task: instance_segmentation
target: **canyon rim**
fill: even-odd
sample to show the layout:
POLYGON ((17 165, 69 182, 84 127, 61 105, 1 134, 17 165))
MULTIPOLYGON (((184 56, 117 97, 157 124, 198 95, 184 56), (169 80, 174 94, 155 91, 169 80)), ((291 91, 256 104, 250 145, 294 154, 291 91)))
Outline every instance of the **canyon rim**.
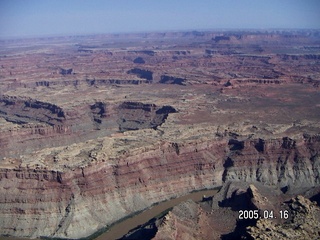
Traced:
MULTIPOLYGON (((234 207, 233 198, 243 194, 250 196, 257 209, 270 206, 255 200, 260 198, 278 204, 293 199, 287 206, 293 209, 299 204, 308 209, 319 209, 320 157, 320 95, 319 91, 320 71, 320 36, 317 30, 277 31, 210 31, 116 34, 6 40, 0 40, 0 235, 33 238, 41 237, 75 239, 87 237, 127 216, 150 207, 154 204, 184 195, 193 191, 223 186, 219 196, 222 205, 214 206, 214 200, 210 208, 218 212, 226 206, 234 207), (318 203, 313 206, 308 198, 318 203)), ((184 221, 185 216, 181 209, 198 209, 196 203, 186 202, 168 214, 157 228, 156 239, 174 234, 181 228, 201 223, 184 221), (174 228, 173 219, 182 224, 174 228)), ((206 228, 201 236, 215 239, 234 231, 237 225, 235 211, 229 214, 234 220, 224 232, 211 232, 206 228)), ((265 223, 275 233, 281 226, 258 220, 247 232, 253 238, 258 236, 265 223)), ((203 221, 213 221, 202 209, 197 212, 206 216, 203 221)), ((308 216, 315 221, 318 216, 308 216)))

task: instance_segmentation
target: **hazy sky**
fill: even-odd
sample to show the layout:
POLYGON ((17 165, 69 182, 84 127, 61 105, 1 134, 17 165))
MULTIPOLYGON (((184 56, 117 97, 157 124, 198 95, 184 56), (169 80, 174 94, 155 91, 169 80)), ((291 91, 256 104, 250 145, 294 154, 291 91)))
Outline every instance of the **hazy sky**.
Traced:
POLYGON ((225 28, 320 28, 320 0, 85 0, 0 0, 0 37, 9 36, 49 35, 54 34, 73 34, 151 31, 180 30, 195 30, 225 28))

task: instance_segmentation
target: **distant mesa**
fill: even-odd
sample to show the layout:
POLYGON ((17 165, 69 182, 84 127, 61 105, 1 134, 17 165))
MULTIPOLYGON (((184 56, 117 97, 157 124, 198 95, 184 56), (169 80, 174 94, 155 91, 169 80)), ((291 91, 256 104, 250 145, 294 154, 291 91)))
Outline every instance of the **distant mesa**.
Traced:
POLYGON ((186 80, 182 78, 175 77, 164 75, 162 75, 160 80, 159 83, 166 84, 173 84, 182 85, 186 85, 186 80))
MULTIPOLYGON (((148 239, 145 233, 154 231, 154 239, 219 239, 251 239, 255 238, 276 239, 320 239, 320 208, 302 197, 296 198, 297 193, 320 204, 320 30, 260 30, 254 31, 242 30, 238 31, 201 32, 131 33, 120 35, 106 34, 1 40, 0 93, 0 235, 25 238, 92 239, 108 227, 129 216, 176 197, 186 196, 189 192, 223 186, 219 193, 205 197, 201 203, 188 202, 153 217, 142 231, 143 235, 100 237, 106 239, 148 239), (258 208, 260 216, 269 218, 272 210, 277 219, 251 219, 258 208), (280 210, 289 212, 289 219, 280 219, 280 210), (239 210, 248 214, 240 218, 239 210)), ((114 225, 119 229, 119 235, 127 233, 123 227, 114 225)))
POLYGON ((59 73, 63 75, 68 75, 72 74, 73 70, 72 68, 68 69, 66 69, 60 68, 60 69, 59 73))
POLYGON ((96 102, 96 103, 90 106, 91 111, 93 116, 93 120, 97 123, 101 124, 102 122, 102 118, 106 118, 108 116, 107 111, 107 107, 105 103, 101 102, 96 102))
POLYGON ((66 118, 63 109, 53 104, 32 99, 28 98, 15 97, 7 96, 0 96, 0 117, 4 118, 6 121, 11 122, 17 124, 25 124, 30 122, 39 123, 45 123, 51 126, 63 124, 66 118))
POLYGON ((217 43, 221 41, 229 41, 230 39, 230 37, 228 36, 217 36, 211 39, 217 43))
POLYGON ((196 31, 192 31, 192 35, 193 35, 197 37, 201 37, 205 36, 205 33, 203 32, 196 31))
POLYGON ((145 61, 142 57, 139 57, 135 58, 133 62, 139 64, 144 64, 145 62, 145 61))
POLYGON ((151 50, 145 50, 141 51, 137 51, 147 55, 152 56, 154 56, 155 52, 151 50))
POLYGON ((134 74, 141 78, 151 81, 153 80, 153 72, 146 70, 144 70, 139 68, 135 68, 130 70, 126 73, 130 74, 134 74))
POLYGON ((91 53, 93 53, 93 50, 83 49, 84 48, 80 48, 79 47, 78 52, 91 53))
POLYGON ((138 53, 141 54, 139 53, 145 54, 150 56, 154 56, 155 54, 155 52, 151 50, 143 50, 139 51, 128 51, 134 53, 138 53))
POLYGON ((190 54, 190 51, 174 51, 174 54, 181 55, 179 54, 184 55, 190 54))
POLYGON ((190 38, 199 37, 203 37, 207 34, 205 32, 199 31, 190 31, 186 32, 182 32, 182 37, 192 37, 190 38))
POLYGON ((118 118, 119 130, 122 132, 150 128, 157 129, 157 127, 162 125, 165 121, 170 113, 177 113, 176 109, 170 106, 163 106, 161 107, 154 104, 146 104, 139 102, 125 102, 119 105, 118 113, 119 119, 118 118))

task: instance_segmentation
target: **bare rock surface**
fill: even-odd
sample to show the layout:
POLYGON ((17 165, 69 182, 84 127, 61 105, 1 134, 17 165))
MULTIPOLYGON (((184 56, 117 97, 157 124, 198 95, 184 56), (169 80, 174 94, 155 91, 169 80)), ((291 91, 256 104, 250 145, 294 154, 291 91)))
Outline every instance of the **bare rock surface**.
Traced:
POLYGON ((160 220, 158 220, 157 233, 153 239, 294 239, 319 239, 319 233, 320 210, 319 205, 300 195, 291 198, 291 195, 285 194, 272 188, 264 186, 260 184, 250 184, 243 182, 230 182, 223 186, 219 193, 213 197, 212 201, 197 203, 191 201, 183 202, 177 206, 160 220), (241 219, 240 211, 252 211, 255 210, 259 211, 259 218, 255 219, 241 219), (264 214, 263 212, 268 212, 268 215, 264 214), (280 214, 281 211, 286 214, 280 214), (274 215, 270 215, 271 211, 274 215), (210 204, 212 208, 208 207, 210 204))
POLYGON ((240 227, 233 216, 240 208, 279 210, 286 197, 301 194, 318 202, 318 193, 320 169, 319 52, 319 35, 316 30, 271 32, 249 31, 227 32, 180 32, 59 37, 54 38, 14 39, 0 40, 0 235, 34 238, 43 236, 57 238, 76 238, 87 237, 129 215, 150 207, 156 203, 187 194, 191 191, 225 185, 210 207, 189 202, 172 211, 162 227, 163 236, 174 238, 171 231, 185 239, 226 237, 240 228, 240 233, 245 232, 246 223, 240 227), (229 216, 217 223, 212 216, 229 216), (231 181, 241 185, 226 184, 231 181), (195 236, 190 229, 199 232, 195 236))
POLYGON ((300 195, 290 200, 288 205, 290 209, 288 213, 290 216, 291 220, 281 225, 265 219, 258 220, 255 227, 248 227, 248 232, 251 237, 255 239, 309 239, 318 239, 320 236, 320 227, 319 223, 320 219, 320 210, 319 206, 307 199, 300 195))

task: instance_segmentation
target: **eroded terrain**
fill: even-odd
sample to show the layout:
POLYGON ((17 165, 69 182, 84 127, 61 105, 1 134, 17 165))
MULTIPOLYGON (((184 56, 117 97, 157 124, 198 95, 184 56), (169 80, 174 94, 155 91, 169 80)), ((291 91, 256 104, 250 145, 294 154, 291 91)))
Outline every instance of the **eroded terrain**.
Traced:
MULTIPOLYGON (((320 37, 317 31, 239 32, 181 32, 63 37, 32 39, 4 40, 0 41, 0 215, 0 235, 7 235, 34 238, 42 236, 65 238, 78 238, 88 236, 128 215, 147 208, 153 204, 186 194, 194 190, 217 187, 231 181, 263 184, 293 197, 319 185, 320 165, 320 103, 319 83, 320 79, 320 37)), ((237 221, 234 217, 224 232, 210 234, 210 229, 203 230, 212 240, 232 232, 237 221)), ((249 232, 254 237, 262 223, 249 232)), ((162 229, 155 237, 161 240, 161 233, 162 229)))

